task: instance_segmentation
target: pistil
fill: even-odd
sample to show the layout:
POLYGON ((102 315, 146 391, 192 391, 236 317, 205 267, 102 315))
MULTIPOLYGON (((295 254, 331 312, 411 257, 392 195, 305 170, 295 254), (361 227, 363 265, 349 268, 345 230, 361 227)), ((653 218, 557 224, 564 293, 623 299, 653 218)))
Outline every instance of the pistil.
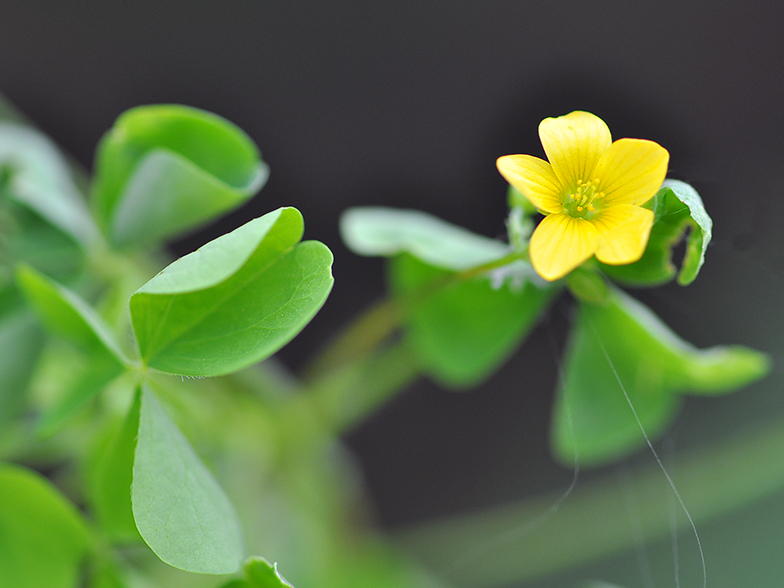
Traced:
POLYGON ((595 202, 604 197, 604 192, 597 191, 599 180, 595 179, 590 181, 585 181, 581 179, 577 181, 576 185, 572 191, 566 195, 564 206, 565 212, 573 217, 588 218, 592 217, 596 210, 595 202))

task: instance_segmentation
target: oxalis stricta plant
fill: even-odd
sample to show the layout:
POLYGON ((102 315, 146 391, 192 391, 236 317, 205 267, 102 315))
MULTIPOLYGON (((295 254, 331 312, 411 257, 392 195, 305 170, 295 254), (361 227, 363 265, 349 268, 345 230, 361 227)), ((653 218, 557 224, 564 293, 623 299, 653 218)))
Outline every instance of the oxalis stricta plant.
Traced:
POLYGON ((303 218, 295 208, 281 208, 249 222, 167 266, 161 245, 244 203, 264 185, 268 170, 252 140, 225 119, 196 109, 169 105, 134 108, 122 115, 98 146, 94 175, 89 181, 41 134, 7 109, 0 131, 0 458, 0 586, 63 587, 209 586, 226 588, 482 586, 510 579, 474 567, 458 579, 440 579, 407 556, 400 545, 357 523, 356 473, 346 465, 339 436, 420 375, 452 388, 469 388, 489 377, 517 348, 563 289, 570 291, 577 305, 550 428, 554 455, 569 466, 602 464, 623 458, 666 430, 675 417, 681 393, 716 394, 740 388, 768 373, 766 356, 744 347, 695 348, 679 338, 648 309, 614 284, 654 287, 674 279, 686 286, 698 276, 711 236, 711 220, 694 188, 666 178, 669 153, 656 143, 631 138, 614 141, 600 118, 582 111, 542 121, 539 133, 549 162, 523 154, 500 157, 497 167, 510 184, 509 243, 478 236, 419 211, 356 207, 343 215, 343 240, 356 254, 388 257, 390 296, 360 315, 310 362, 298 379, 267 359, 294 337, 323 306, 332 286, 332 254, 323 243, 303 240, 303 218), (673 261, 673 248, 685 239, 685 258, 673 261))

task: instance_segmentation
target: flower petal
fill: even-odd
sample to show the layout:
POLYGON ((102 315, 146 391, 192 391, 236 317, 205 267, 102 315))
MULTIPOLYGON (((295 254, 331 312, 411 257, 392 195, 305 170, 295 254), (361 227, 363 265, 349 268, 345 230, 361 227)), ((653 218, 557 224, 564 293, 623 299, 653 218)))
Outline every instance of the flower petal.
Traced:
POLYGON ((559 279, 589 259, 597 249, 597 237, 596 230, 592 223, 584 219, 569 216, 569 214, 552 214, 545 217, 536 228, 530 240, 530 256, 533 267, 544 279, 551 281, 559 279))
POLYGON ((591 113, 576 111, 564 116, 544 119, 539 126, 539 136, 548 159, 556 175, 563 186, 574 187, 579 180, 588 181, 594 177, 594 170, 605 151, 610 148, 612 142, 610 130, 602 119, 591 113))
POLYGON ((497 160, 497 167, 502 176, 513 186, 523 194, 535 207, 544 212, 551 213, 562 212, 563 208, 561 195, 562 189, 549 163, 539 158, 522 154, 520 155, 509 155, 501 157, 497 160))
POLYGON ((598 189, 605 194, 605 204, 611 206, 622 204, 642 205, 655 195, 665 178, 669 159, 668 151, 655 142, 638 139, 619 139, 604 153, 595 170, 594 177, 600 180, 598 189))
POLYGON ((622 265, 632 263, 640 259, 646 248, 654 220, 654 213, 648 209, 626 204, 607 209, 593 219, 598 238, 598 245, 596 251, 596 256, 599 261, 612 265, 622 265))

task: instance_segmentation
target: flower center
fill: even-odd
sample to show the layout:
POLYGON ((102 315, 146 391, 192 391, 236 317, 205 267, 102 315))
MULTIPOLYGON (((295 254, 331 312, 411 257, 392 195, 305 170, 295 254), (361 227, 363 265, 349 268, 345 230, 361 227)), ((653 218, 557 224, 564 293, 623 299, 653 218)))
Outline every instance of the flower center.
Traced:
POLYGON ((598 190, 599 180, 595 179, 590 181, 578 180, 576 184, 572 189, 565 192, 563 205, 566 213, 573 217, 583 218, 589 220, 595 215, 597 206, 604 197, 604 192, 598 190))

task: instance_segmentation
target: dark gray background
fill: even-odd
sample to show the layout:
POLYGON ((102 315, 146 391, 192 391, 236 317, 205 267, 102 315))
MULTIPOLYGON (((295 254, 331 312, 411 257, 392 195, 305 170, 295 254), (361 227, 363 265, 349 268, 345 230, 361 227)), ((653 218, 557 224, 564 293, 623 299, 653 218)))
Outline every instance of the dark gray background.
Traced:
MULTIPOLYGON (((499 155, 518 152, 542 155, 536 131, 540 119, 583 108, 604 117, 615 135, 655 139, 671 152, 670 176, 695 184, 715 222, 715 238, 702 276, 687 290, 674 285, 639 295, 680 334, 701 346, 742 342, 779 355, 784 322, 781 302, 784 124, 782 81, 783 5, 775 2, 566 2, 165 2, 17 2, 0 7, 0 90, 89 169, 97 140, 123 110, 140 104, 170 102, 193 105, 221 114, 249 132, 271 167, 271 180, 256 199, 223 221, 173 246, 181 254, 251 218, 283 205, 298 206, 306 219, 306 237, 324 241, 335 251, 335 290, 322 312, 281 357, 295 368, 356 310, 382 293, 382 263, 352 256, 340 243, 337 227, 340 212, 348 206, 372 204, 420 208, 488 236, 504 236, 505 185, 493 165, 499 155)), ((508 366, 478 390, 457 395, 423 382, 349 436, 366 472, 382 524, 391 526, 520 498, 526 494, 566 486, 572 473, 552 463, 547 452, 547 419, 557 368, 557 349, 563 345, 570 307, 564 300, 508 366)), ((731 398, 690 400, 675 430, 681 445, 698 444, 769 412, 783 411, 778 373, 766 382, 731 398)))

